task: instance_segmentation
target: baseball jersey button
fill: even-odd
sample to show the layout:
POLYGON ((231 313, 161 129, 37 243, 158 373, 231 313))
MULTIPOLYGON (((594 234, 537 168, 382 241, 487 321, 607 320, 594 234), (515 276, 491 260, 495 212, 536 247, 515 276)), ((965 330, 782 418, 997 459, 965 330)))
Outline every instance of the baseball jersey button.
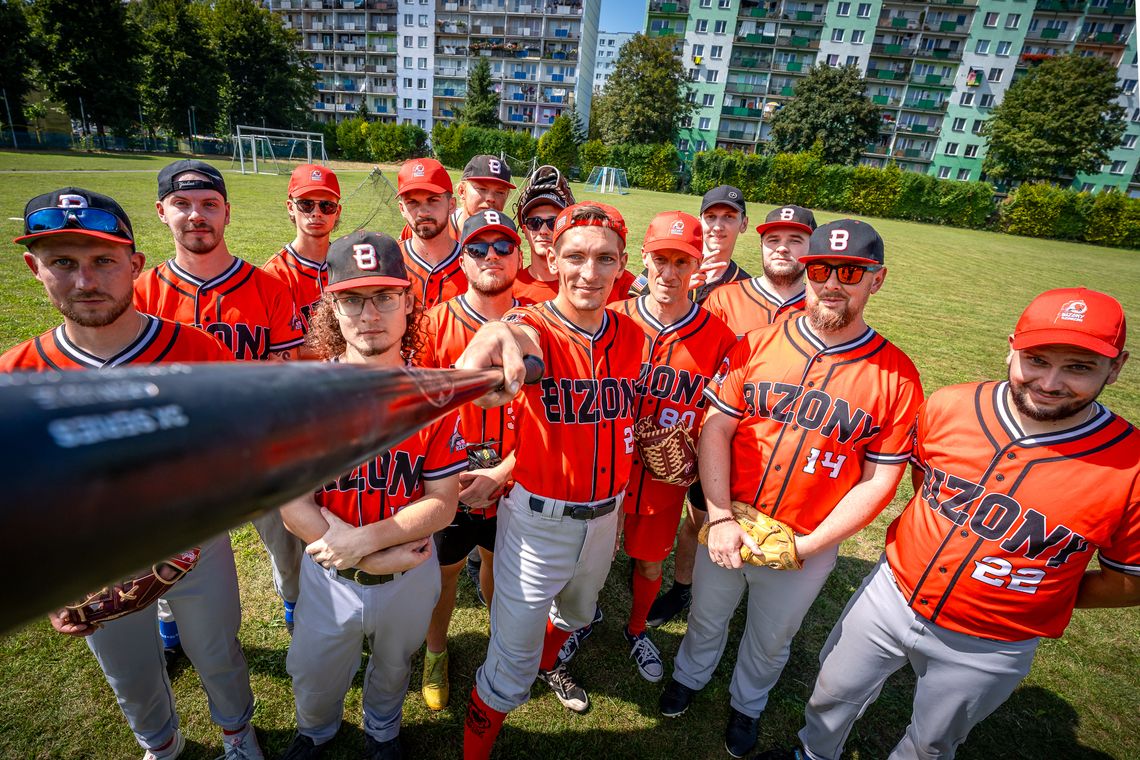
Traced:
POLYGON ((1014 452, 1008 452, 1007 454, 1007 458, 1013 460, 1011 459, 1015 459, 1016 456, 1014 452))
POLYGON ((946 574, 948 569, 944 566, 942 566, 938 568, 940 574, 946 574))
POLYGON ((965 538, 969 536, 969 534, 968 530, 963 529, 960 533, 961 537, 965 538))
POLYGON ((926 598, 922 598, 919 600, 921 605, 928 605, 928 601, 926 598))
POLYGON ((809 386, 807 387, 814 387, 814 383, 813 381, 809 381, 807 385, 809 386))
POLYGON ((1005 477, 1003 474, 999 473, 995 476, 995 479, 1000 482, 1004 481, 1005 477))
POLYGON ((777 471, 780 471, 782 467, 781 465, 776 465, 774 469, 777 471))

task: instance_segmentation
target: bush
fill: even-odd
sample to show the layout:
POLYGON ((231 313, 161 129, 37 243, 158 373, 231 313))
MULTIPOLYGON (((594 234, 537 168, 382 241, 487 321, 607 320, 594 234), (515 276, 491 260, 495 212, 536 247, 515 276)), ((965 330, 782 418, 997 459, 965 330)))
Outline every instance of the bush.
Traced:
POLYGON ((1025 183, 1011 193, 1001 210, 1001 223, 1004 230, 1011 234, 1067 240, 1083 240, 1093 202, 1091 196, 1045 183, 1025 183))
POLYGON ((463 168, 472 157, 483 154, 497 156, 504 152, 527 163, 536 156, 537 141, 526 132, 482 128, 456 124, 445 126, 437 123, 432 132, 432 146, 436 156, 445 166, 452 168, 463 168))
POLYGON ((848 196, 844 209, 860 215, 888 218, 892 216, 897 204, 901 189, 901 170, 892 163, 888 168, 882 169, 866 166, 857 166, 852 169, 848 177, 848 196))
POLYGON ((822 177, 824 164, 818 155, 810 152, 792 154, 788 153, 775 154, 772 158, 769 180, 762 201, 778 205, 794 204, 806 207, 821 207, 816 201, 816 191, 822 177))
POLYGON ((579 149, 579 165, 583 180, 587 180, 594 167, 610 165, 610 150, 601 140, 595 139, 584 143, 579 149))
POLYGON ((369 139, 370 125, 365 119, 357 117, 343 121, 336 128, 337 142, 342 159, 353 161, 370 161, 369 139))
POLYGON ((372 160, 377 162, 392 163, 401 162, 409 158, 426 156, 428 152, 426 131, 420 127, 412 124, 389 124, 374 122, 370 126, 369 145, 372 160))

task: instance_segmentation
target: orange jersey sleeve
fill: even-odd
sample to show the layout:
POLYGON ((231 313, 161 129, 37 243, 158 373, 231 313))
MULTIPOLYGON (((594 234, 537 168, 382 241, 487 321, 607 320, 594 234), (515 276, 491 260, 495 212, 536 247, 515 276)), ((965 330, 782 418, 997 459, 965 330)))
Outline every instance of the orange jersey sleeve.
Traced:
MULTIPOLYGON (((736 343, 736 337, 726 325, 700 306, 691 303, 688 314, 670 326, 663 325, 650 313, 646 296, 613 304, 610 308, 629 317, 640 326, 648 340, 647 361, 640 374, 639 398, 634 422, 647 417, 662 427, 685 426, 696 440, 707 406, 702 391, 736 343)), ((624 509, 629 514, 653 514, 679 511, 688 488, 659 481, 646 471, 635 449, 624 509)))
POLYGON ((412 240, 407 240, 402 245, 404 260, 412 285, 413 292, 423 305, 423 309, 428 309, 467 291, 466 278, 460 266, 460 246, 456 242, 451 253, 442 261, 434 267, 415 252, 412 240))
POLYGON ((284 284, 289 291, 296 309, 302 320, 303 328, 307 330, 312 311, 321 297, 327 284, 327 263, 314 261, 298 254, 290 245, 286 245, 263 266, 263 270, 284 284))
POLYGON ((732 441, 731 496, 781 520, 802 533, 811 533, 861 477, 864 461, 901 465, 909 459, 912 441, 911 430, 923 394, 918 372, 906 355, 871 329, 852 341, 829 348, 811 333, 806 317, 802 316, 748 333, 731 352, 725 365, 705 391, 707 399, 739 422, 732 441))
POLYGON ((805 294, 802 290, 796 295, 786 301, 764 287, 758 277, 727 283, 711 291, 703 305, 733 330, 738 337, 742 337, 748 332, 796 315, 805 308, 805 294))
POLYGON ((568 321, 550 301, 510 311, 503 321, 527 326, 536 331, 546 370, 541 382, 522 388, 518 418, 518 441, 525 444, 517 447, 514 479, 529 491, 542 496, 574 502, 588 502, 606 499, 623 492, 628 483, 633 450, 632 424, 637 402, 636 388, 646 342, 643 331, 627 316, 607 310, 598 332, 592 335, 568 321))
POLYGON ((913 462, 923 473, 923 486, 888 530, 886 552, 895 580, 914 612, 950 630, 1001 641, 1060 636, 1070 620, 1083 574, 1094 552, 1099 550, 1102 565, 1118 571, 1140 576, 1140 436, 1131 424, 1097 404, 1090 419, 1075 428, 1041 436, 1024 436, 1010 407, 1007 382, 988 382, 947 387, 933 393, 918 415, 913 462))

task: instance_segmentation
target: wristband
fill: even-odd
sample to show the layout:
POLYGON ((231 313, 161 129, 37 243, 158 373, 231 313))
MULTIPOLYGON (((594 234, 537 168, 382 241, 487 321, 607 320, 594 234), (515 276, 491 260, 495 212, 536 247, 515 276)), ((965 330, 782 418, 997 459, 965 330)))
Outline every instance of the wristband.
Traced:
POLYGON ((715 526, 719 524, 730 522, 734 522, 737 518, 730 516, 725 517, 710 521, 707 527, 710 529, 715 526))

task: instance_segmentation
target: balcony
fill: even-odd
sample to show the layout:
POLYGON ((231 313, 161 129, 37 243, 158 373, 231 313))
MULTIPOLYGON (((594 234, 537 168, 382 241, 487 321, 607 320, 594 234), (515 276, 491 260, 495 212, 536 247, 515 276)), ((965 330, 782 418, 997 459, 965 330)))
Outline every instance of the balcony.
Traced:
POLYGON ((551 3, 546 3, 545 10, 546 15, 573 16, 582 16, 582 7, 581 2, 573 4, 551 3))
POLYGON ((729 80, 726 85, 726 91, 730 93, 748 95, 762 95, 766 93, 767 87, 767 83, 750 83, 736 82, 729 80))
POLYGON ((891 154, 892 157, 927 162, 931 160, 933 154, 933 150, 927 150, 911 148, 895 149, 891 154))
POLYGON ((1079 15, 1083 12, 1087 3, 1085 0, 1038 0, 1035 9, 1036 12, 1049 12, 1079 15))
POLYGON ((920 14, 909 15, 901 14, 892 16, 888 13, 883 13, 879 18, 876 26, 880 29, 896 31, 905 30, 917 31, 920 26, 920 14))
POLYGON ((892 57, 914 58, 919 49, 915 46, 906 45, 899 43, 873 43, 871 47, 873 53, 871 54, 892 57))
POLYGON ((684 26, 678 28, 668 27, 664 27, 656 29, 651 29, 647 35, 651 37, 665 37, 684 36, 684 26))
POLYGON ((724 106, 721 110, 722 116, 728 116, 742 118, 762 119, 763 115, 763 110, 759 108, 752 108, 740 106, 724 106))
POLYGON ((648 7, 649 14, 654 15, 670 15, 687 16, 689 12, 689 2, 686 0, 671 0, 667 2, 660 0, 650 0, 648 7))
POLYGON ((926 123, 906 122, 899 122, 896 128, 898 132, 903 133, 930 135, 934 136, 939 134, 940 130, 940 126, 931 125, 926 123))
POLYGON ((1097 32, 1084 35, 1074 41, 1076 45, 1083 46, 1106 47, 1122 47, 1127 43, 1128 35, 1117 35, 1110 32, 1097 32))
POLYGON ((1131 15, 1134 11, 1125 3, 1110 3, 1102 7, 1094 7, 1090 4, 1086 10, 1086 15, 1093 16, 1120 16, 1131 15))
POLYGON ((892 81, 900 81, 906 79, 908 73, 905 66, 901 69, 873 68, 868 68, 866 76, 867 79, 872 79, 892 81))
POLYGON ((874 104, 883 107, 897 107, 901 101, 900 96, 880 95, 874 95, 870 97, 874 104))
POLYGON ((756 133, 743 130, 733 130, 722 130, 718 131, 717 136, 718 140, 752 143, 756 141, 756 133))
POLYGON ((916 99, 905 102, 901 108, 912 110, 929 111, 943 112, 946 110, 948 101, 944 100, 924 99, 916 99))
POLYGON ((1026 34, 1026 41, 1033 41, 1039 40, 1048 41, 1070 42, 1074 40, 1074 29, 1070 29, 1062 30, 1058 28, 1046 28, 1035 32, 1030 32, 1026 34))
POLYGON ((440 98, 449 98, 464 99, 466 96, 466 89, 464 88, 441 86, 436 85, 433 89, 433 96, 440 98))
POLYGON ((944 35, 950 35, 967 36, 970 28, 970 23, 959 24, 955 21, 950 21, 932 22, 928 21, 923 23, 923 30, 927 32, 944 35))
POLYGON ((809 69, 815 62, 791 61, 785 62, 774 62, 770 68, 774 71, 781 71, 795 73, 802 73, 807 69, 809 69))
POLYGON ((952 89, 954 84, 954 76, 950 75, 945 77, 937 74, 916 74, 909 79, 912 84, 930 87, 936 87, 952 89))
POLYGON ((770 59, 753 56, 743 56, 733 55, 729 62, 729 68, 736 68, 753 69, 760 68, 767 68, 770 64, 770 59))
POLYGON ((934 47, 932 48, 920 48, 914 53, 915 57, 923 59, 948 60, 961 60, 963 51, 962 48, 955 49, 934 47))

